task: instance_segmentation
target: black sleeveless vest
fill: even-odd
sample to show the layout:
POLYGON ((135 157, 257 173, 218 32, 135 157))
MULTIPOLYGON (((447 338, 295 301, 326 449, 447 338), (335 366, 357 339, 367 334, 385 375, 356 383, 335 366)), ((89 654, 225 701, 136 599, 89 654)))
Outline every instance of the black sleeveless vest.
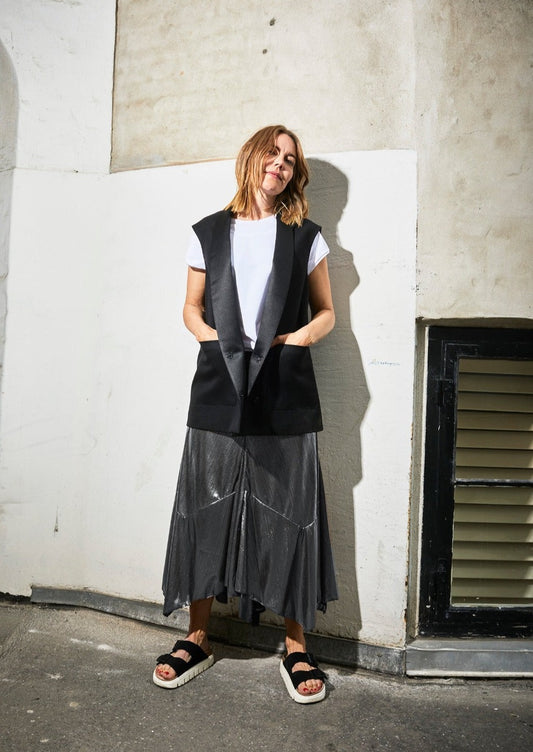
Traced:
POLYGON ((278 434, 283 435, 307 433, 322 430, 321 411, 309 348, 291 345, 270 346, 276 335, 294 331, 307 324, 309 306, 307 264, 312 245, 320 227, 306 219, 301 227, 285 225, 277 216, 277 229, 272 271, 256 345, 251 353, 245 351, 240 328, 238 298, 231 262, 230 233, 231 212, 222 211, 204 218, 193 227, 200 241, 206 265, 205 321, 218 331, 218 341, 201 342, 196 373, 193 380, 187 425, 195 428, 242 435, 278 434))

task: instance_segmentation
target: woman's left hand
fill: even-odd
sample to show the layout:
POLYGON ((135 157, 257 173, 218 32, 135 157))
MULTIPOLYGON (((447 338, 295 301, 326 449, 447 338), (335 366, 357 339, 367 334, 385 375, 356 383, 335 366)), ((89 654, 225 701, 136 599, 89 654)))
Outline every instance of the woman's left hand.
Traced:
POLYGON ((281 335, 276 336, 272 343, 272 347, 278 345, 292 345, 305 347, 314 344, 307 327, 303 327, 297 331, 281 335))
POLYGON ((334 312, 326 258, 323 258, 309 276, 309 291, 310 305, 313 316, 310 322, 296 331, 276 336, 272 343, 272 346, 285 344, 306 347, 313 345, 329 333, 335 324, 335 316, 334 312))

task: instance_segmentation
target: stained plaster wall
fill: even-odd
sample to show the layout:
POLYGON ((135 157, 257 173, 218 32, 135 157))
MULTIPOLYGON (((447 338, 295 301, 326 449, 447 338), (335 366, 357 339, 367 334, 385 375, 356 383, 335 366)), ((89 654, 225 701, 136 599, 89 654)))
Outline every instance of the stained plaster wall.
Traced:
POLYGON ((287 3, 283 0, 217 0, 213 2, 154 0, 119 0, 118 17, 112 168, 117 169, 232 157, 251 132, 269 122, 291 123, 311 154, 366 149, 412 148, 413 140, 414 70, 412 0, 388 2, 335 0, 287 3))
POLYGON ((371 0, 296 3, 251 1, 245 5, 229 0, 208 4, 184 2, 178 6, 165 0, 122 0, 119 4, 112 169, 117 169, 232 156, 249 132, 269 120, 287 122, 299 132, 309 152, 405 148, 417 150, 419 158, 418 279, 417 314, 420 319, 532 318, 530 247, 532 242, 533 140, 531 104, 531 39, 533 31, 533 6, 529 0, 398 0, 384 3, 371 0))
POLYGON ((473 319, 482 318, 533 319, 533 201, 533 115, 532 111, 533 5, 529 0, 474 0, 470 2, 428 2, 416 0, 414 12, 417 65, 416 88, 416 145, 419 158, 418 280, 417 314, 424 319, 473 319))

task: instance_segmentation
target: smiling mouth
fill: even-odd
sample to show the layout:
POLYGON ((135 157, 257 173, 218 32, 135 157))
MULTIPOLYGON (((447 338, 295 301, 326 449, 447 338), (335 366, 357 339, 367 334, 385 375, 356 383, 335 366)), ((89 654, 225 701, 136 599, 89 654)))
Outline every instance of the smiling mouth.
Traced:
POLYGON ((268 174, 282 181, 282 178, 280 174, 270 171, 266 171, 267 173, 268 174))

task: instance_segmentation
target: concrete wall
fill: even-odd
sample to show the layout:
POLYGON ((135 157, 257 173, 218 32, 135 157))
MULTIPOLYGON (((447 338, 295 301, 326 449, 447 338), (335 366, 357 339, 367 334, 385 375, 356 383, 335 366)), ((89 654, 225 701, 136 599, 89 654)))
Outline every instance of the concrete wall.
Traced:
POLYGON ((417 66, 416 107, 417 150, 419 155, 418 285, 417 314, 425 319, 533 318, 533 268, 531 252, 533 245, 533 153, 532 74, 533 4, 527 0, 484 0, 480 2, 415 1, 414 6, 417 66))
MULTIPOLYGON (((418 200, 420 231, 418 315, 428 317, 529 316, 522 244, 529 216, 521 203, 527 173, 509 169, 519 150, 514 136, 491 167, 509 172, 501 198, 491 173, 477 168, 476 188, 465 179, 457 202, 452 166, 467 174, 468 141, 442 143, 451 99, 477 123, 479 78, 463 76, 454 61, 465 60, 467 43, 487 60, 496 39, 519 39, 498 54, 499 70, 518 82, 529 19, 526 2, 499 3, 499 29, 479 35, 484 5, 471 2, 463 15, 452 2, 314 3, 275 3, 265 12, 261 4, 201 3, 119 2, 118 58, 114 61, 115 1, 4 0, 0 10, 0 37, 18 84, 17 168, 6 171, 11 219, 5 364, 0 422, 0 590, 27 595, 32 584, 93 589, 130 598, 160 601, 160 577, 197 345, 179 321, 185 285, 184 252, 191 222, 223 205, 234 191, 233 162, 226 160, 255 126, 281 119, 299 131, 312 160, 311 208, 330 244, 333 287, 339 325, 314 351, 327 428, 320 437, 341 598, 318 623, 322 632, 393 646, 404 645, 416 319, 415 236, 418 200), (514 217, 500 252, 506 256, 494 296, 494 264, 479 265, 483 244, 470 242, 482 226, 470 221, 477 197, 489 195, 503 217, 514 217), (113 174, 109 174, 114 62, 116 68, 113 174), (188 60, 201 81, 220 81, 199 98, 188 60), (124 169, 194 159, 211 161, 130 171, 124 169), (452 277, 449 270, 462 241, 461 274, 452 277), (211 21, 199 25, 197 15, 202 6, 211 21), (171 75, 174 68, 184 70, 183 81, 171 75), (435 55, 436 72, 427 70, 435 55), (418 160, 420 191, 415 188, 418 160)), ((491 93, 498 116, 481 138, 493 144, 506 128, 526 133, 526 113, 518 108, 517 87, 509 117, 491 93)))
POLYGON ((416 149, 419 155, 418 316, 423 319, 532 318, 530 249, 532 244, 533 140, 531 105, 531 47, 533 7, 529 0, 431 0, 398 0, 384 3, 371 0, 296 3, 251 1, 244 7, 234 0, 171 3, 166 0, 121 0, 119 7, 112 167, 121 169, 232 156, 251 130, 273 120, 290 123, 300 134, 309 152, 406 148, 416 149))
POLYGON ((413 147, 414 74, 412 0, 388 2, 336 0, 297 2, 250 0, 217 0, 213 2, 154 0, 119 0, 112 168, 117 169, 233 157, 250 133, 269 122, 290 123, 303 140, 308 153, 413 147))

